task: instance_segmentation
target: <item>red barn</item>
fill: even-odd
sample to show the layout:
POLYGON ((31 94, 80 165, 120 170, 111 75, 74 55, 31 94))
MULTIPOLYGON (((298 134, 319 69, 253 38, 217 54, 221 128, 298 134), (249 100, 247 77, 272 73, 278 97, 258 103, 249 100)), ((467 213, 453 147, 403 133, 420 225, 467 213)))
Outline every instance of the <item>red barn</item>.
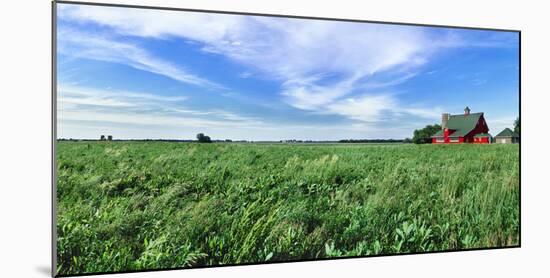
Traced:
POLYGON ((432 143, 435 144, 469 143, 486 144, 490 143, 492 137, 488 133, 489 129, 484 118, 484 113, 470 113, 470 110, 467 106, 464 110, 464 114, 452 115, 445 113, 442 114, 442 129, 432 136, 432 143))

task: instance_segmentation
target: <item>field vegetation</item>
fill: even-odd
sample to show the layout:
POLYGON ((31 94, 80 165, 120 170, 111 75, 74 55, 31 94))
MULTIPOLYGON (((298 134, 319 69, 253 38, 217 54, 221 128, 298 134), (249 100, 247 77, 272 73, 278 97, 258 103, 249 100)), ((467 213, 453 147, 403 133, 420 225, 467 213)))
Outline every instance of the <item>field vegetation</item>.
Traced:
POLYGON ((57 146, 57 228, 58 274, 86 273, 263 262, 350 256, 357 256, 509 246, 519 245, 519 145, 513 145, 324 144, 271 144, 136 142, 59 142, 57 146))

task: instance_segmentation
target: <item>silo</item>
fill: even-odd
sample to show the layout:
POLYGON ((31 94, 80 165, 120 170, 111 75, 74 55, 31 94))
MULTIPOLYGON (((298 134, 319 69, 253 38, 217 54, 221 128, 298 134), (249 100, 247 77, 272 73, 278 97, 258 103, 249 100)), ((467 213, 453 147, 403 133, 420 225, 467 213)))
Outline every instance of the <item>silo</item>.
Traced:
POLYGON ((449 113, 443 113, 442 116, 441 125, 443 131, 447 126, 447 125, 450 115, 449 113))

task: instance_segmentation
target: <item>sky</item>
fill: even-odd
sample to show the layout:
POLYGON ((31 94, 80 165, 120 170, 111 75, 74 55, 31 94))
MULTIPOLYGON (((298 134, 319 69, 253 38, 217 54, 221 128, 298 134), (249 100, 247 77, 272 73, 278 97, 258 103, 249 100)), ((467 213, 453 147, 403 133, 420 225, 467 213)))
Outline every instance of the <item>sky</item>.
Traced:
POLYGON ((63 4, 57 4, 57 96, 58 138, 98 139, 101 135, 112 135, 116 139, 194 139, 197 133, 204 133, 214 139, 251 140, 281 140, 400 139, 412 136, 413 131, 429 124, 441 123, 441 113, 461 114, 467 105, 473 112, 483 112, 491 133, 495 135, 506 127, 511 127, 519 112, 519 34, 511 32, 287 18, 63 4))

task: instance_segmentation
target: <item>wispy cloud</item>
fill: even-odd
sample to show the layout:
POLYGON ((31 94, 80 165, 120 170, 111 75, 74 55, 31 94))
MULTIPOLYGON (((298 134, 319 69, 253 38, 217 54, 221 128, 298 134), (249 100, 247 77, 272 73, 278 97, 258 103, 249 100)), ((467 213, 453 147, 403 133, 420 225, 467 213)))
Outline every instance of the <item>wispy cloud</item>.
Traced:
POLYGON ((360 98, 348 98, 329 105, 327 107, 330 112, 349 117, 353 119, 365 122, 374 122, 380 120, 382 112, 387 111, 391 111, 396 104, 394 99, 387 95, 379 95, 375 96, 364 96, 360 98))
MULTIPOLYGON (((465 47, 501 48, 513 46, 515 41, 508 35, 495 35, 486 40, 478 40, 488 35, 482 31, 466 36, 461 32, 421 27, 310 20, 183 12, 72 5, 62 5, 58 15, 64 20, 85 24, 91 24, 101 30, 101 34, 65 28, 60 30, 60 51, 72 56, 124 64, 134 68, 162 75, 184 83, 218 90, 225 87, 182 66, 160 58, 146 48, 135 42, 146 39, 170 41, 175 44, 193 45, 193 50, 199 49, 198 55, 209 57, 221 57, 246 69, 234 75, 243 79, 267 79, 278 84, 279 104, 307 115, 320 114, 346 118, 351 124, 345 127, 327 126, 323 131, 345 129, 348 133, 365 138, 371 132, 383 132, 385 137, 395 132, 410 134, 412 125, 403 123, 410 118, 437 120, 444 109, 425 104, 407 102, 399 97, 396 87, 411 81, 422 75, 440 75, 442 71, 432 69, 424 74, 425 66, 441 52, 452 48, 465 47), (392 125, 392 131, 382 127, 392 125)), ((317 134, 320 126, 281 125, 262 118, 214 108, 205 111, 185 106, 185 99, 153 99, 154 94, 131 97, 131 93, 105 94, 94 92, 89 95, 66 95, 64 101, 66 110, 64 115, 72 120, 99 119, 123 124, 156 123, 180 129, 200 127, 222 130, 228 134, 240 133, 258 134, 258 130, 287 130, 286 135, 298 134, 299 130, 308 130, 309 134, 317 134), (82 108, 93 106, 100 109, 85 110, 89 114, 71 114, 70 105, 82 108), (145 101, 153 104, 142 105, 145 101)))
POLYGON ((61 110, 85 108, 89 109, 94 107, 98 109, 117 108, 117 109, 132 108, 141 108, 154 105, 173 105, 178 103, 187 99, 187 96, 163 96, 155 94, 122 91, 118 91, 107 89, 102 90, 98 89, 65 84, 58 85, 58 100, 61 110))
POLYGON ((58 39, 59 43, 58 48, 61 53, 69 56, 87 59, 111 62, 124 64, 137 69, 146 71, 165 76, 178 81, 185 83, 208 88, 220 89, 224 86, 205 79, 191 73, 182 67, 156 57, 144 49, 130 43, 119 41, 113 37, 78 31, 67 28, 64 28, 58 31, 58 39))
POLYGON ((256 125, 262 123, 258 119, 241 115, 220 109, 200 110, 191 109, 186 106, 187 96, 162 96, 158 94, 110 90, 60 84, 58 89, 59 121, 99 121, 123 124, 143 124, 165 126, 188 126, 197 127, 247 125, 256 125))
POLYGON ((474 80, 473 78, 472 84, 475 86, 479 86, 484 84, 488 82, 487 81, 486 79, 476 78, 474 80))
POLYGON ((438 40, 433 43, 437 44, 440 47, 454 48, 461 47, 491 48, 517 48, 518 46, 517 42, 518 34, 513 32, 497 32, 485 30, 477 30, 466 33, 464 32, 451 31, 449 30, 443 40, 438 40))
MULTIPOLYGON (((368 138, 373 132, 381 132, 381 128, 374 125, 346 125, 318 123, 314 124, 302 124, 283 122, 276 122, 221 109, 211 109, 199 110, 188 107, 186 98, 178 96, 159 96, 152 93, 121 91, 75 86, 60 84, 58 91, 58 110, 59 136, 65 138, 98 138, 100 134, 111 134, 118 138, 194 138, 195 133, 204 132, 219 140, 227 138, 264 140, 283 139, 340 140, 342 134, 352 137, 368 138)), ((386 132, 381 138, 401 138, 403 132, 407 128, 397 127, 390 132, 386 132)), ((341 111, 335 105, 333 113, 344 113, 345 108, 341 111)))
MULTIPOLYGON (((426 60, 434 51, 434 40, 422 28, 367 24, 360 25, 346 22, 306 21, 293 19, 257 17, 198 13, 187 13, 164 11, 151 11, 96 7, 71 7, 63 10, 62 17, 83 22, 93 22, 109 27, 118 34, 161 39, 177 37, 201 43, 203 51, 224 56, 259 72, 265 76, 281 82, 281 95, 288 104, 299 109, 315 111, 327 111, 328 106, 337 107, 346 102, 345 97, 357 93, 368 93, 364 89, 383 88, 404 82, 415 76, 414 69, 424 64, 426 60), (373 77, 374 74, 383 73, 391 70, 392 79, 380 81, 373 77), (153 12, 156 15, 152 21, 153 12)), ((354 119, 366 119, 363 117, 350 116, 354 119)), ((172 72, 169 68, 163 72, 172 72)), ((128 47, 120 46, 123 50, 128 47)), ((143 59, 129 59, 133 61, 143 59)))
POLYGON ((394 125, 399 123, 399 121, 409 118, 412 116, 432 120, 436 120, 440 117, 443 110, 439 107, 433 107, 429 108, 423 107, 417 107, 409 105, 405 105, 397 98, 391 94, 380 94, 376 95, 364 95, 352 98, 346 98, 330 104, 326 106, 326 113, 332 113, 344 116, 371 125, 379 124, 385 121, 394 125))

